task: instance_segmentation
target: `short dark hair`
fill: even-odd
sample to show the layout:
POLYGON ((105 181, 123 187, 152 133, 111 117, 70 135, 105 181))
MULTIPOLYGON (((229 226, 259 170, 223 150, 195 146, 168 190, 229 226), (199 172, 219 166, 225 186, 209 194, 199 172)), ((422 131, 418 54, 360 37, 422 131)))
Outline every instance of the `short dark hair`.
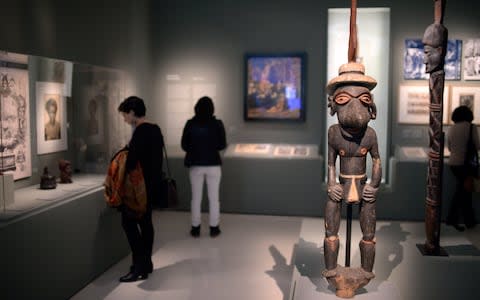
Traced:
POLYGON ((466 106, 463 105, 456 108, 455 109, 452 114, 451 119, 454 123, 465 121, 470 122, 474 121, 473 120, 473 114, 470 108, 466 106))
POLYGON ((195 113, 196 116, 202 119, 207 119, 212 117, 214 113, 214 106, 213 102, 211 98, 207 96, 204 96, 199 99, 195 105, 194 109, 195 113))
POLYGON ((52 98, 48 99, 48 100, 45 105, 45 109, 48 111, 50 107, 54 107, 55 111, 55 113, 58 109, 58 105, 55 99, 52 98))
POLYGON ((146 110, 146 108, 143 100, 140 98, 136 96, 131 96, 127 98, 119 105, 118 110, 120 112, 128 113, 133 110, 135 116, 137 117, 141 117, 145 116, 146 110))

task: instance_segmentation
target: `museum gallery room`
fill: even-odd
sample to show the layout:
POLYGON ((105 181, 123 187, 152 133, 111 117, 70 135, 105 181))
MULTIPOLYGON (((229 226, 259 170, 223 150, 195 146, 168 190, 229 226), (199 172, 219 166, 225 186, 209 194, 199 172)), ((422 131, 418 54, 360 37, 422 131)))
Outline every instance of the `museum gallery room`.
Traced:
POLYGON ((480 113, 480 1, 466 0, 344 0, 231 0, 114 0, 95 1, 20 0, 2 1, 0 35, 0 124, 0 299, 40 299, 301 300, 355 298, 360 299, 480 299, 480 254, 480 194, 478 163, 467 173, 467 154, 478 158, 480 113), (154 162, 162 158, 164 166, 151 169, 141 156, 135 170, 125 171, 135 150, 133 140, 145 121, 160 126, 165 149, 161 151, 161 138, 147 139, 145 146, 154 162), (192 162, 190 137, 197 133, 197 149, 212 149, 216 163, 192 162), (150 211, 155 236, 150 257, 148 242, 132 243, 126 223, 144 239, 150 211), (139 96, 146 106, 145 118, 135 110, 120 110, 126 97, 139 96), (226 141, 220 146, 211 146, 210 120, 215 120, 226 141), (209 101, 208 119, 201 119, 200 99, 209 101), (115 155, 128 144, 129 152, 115 155), (162 193, 153 198, 152 187, 162 193), (131 201, 141 203, 135 209, 131 201))

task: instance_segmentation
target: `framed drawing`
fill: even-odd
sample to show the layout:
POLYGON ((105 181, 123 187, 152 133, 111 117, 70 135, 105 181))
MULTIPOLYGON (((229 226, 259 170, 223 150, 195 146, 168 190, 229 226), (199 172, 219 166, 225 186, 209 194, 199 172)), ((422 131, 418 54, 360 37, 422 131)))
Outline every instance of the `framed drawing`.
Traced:
POLYGON ((480 80, 480 39, 469 39, 465 41, 463 54, 464 60, 464 65, 463 76, 464 80, 480 80))
MULTIPOLYGON (((5 61, 1 60, 0 75, 1 82, 0 91, 1 126, 0 145, 0 172, 4 173, 13 174, 14 181, 15 180, 31 176, 32 172, 30 141, 29 90, 29 84, 27 66, 27 57, 24 56, 25 60, 13 61, 5 61)), ((14 55, 15 58, 21 58, 21 55, 14 55)))
POLYGON ((64 90, 64 85, 60 83, 46 82, 37 82, 36 87, 37 137, 37 154, 45 154, 67 150, 68 145, 67 138, 66 101, 63 94, 64 90))
POLYGON ((305 95, 304 91, 305 71, 305 54, 299 53, 300 54, 270 55, 255 55, 247 54, 245 57, 245 87, 244 120, 299 121, 305 121, 305 95))
MULTIPOLYGON (((424 47, 421 39, 405 39, 404 66, 404 79, 409 80, 428 79, 428 74, 425 73, 424 56, 424 47)), ((445 63, 444 67, 446 80, 461 80, 461 56, 462 40, 448 40, 447 49, 447 53, 445 59, 445 63)))
POLYGON ((457 107, 461 105, 468 106, 472 110, 474 117, 473 123, 480 124, 480 86, 451 86, 451 112, 457 107))
MULTIPOLYGON (((430 110, 429 112, 430 98, 429 89, 428 85, 401 85, 399 89, 398 110, 398 122, 404 124, 416 124, 420 125, 429 124, 429 118, 430 110)), ((447 125, 449 118, 449 106, 448 87, 444 88, 443 117, 443 123, 447 125)))

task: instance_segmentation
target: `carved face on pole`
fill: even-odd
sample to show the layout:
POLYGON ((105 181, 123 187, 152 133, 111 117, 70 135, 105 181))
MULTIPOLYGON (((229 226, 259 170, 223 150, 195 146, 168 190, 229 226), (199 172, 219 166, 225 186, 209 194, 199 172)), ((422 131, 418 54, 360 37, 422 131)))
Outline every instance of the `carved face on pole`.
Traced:
POLYGON ((426 67, 426 73, 431 73, 439 70, 443 70, 444 66, 445 58, 445 53, 447 46, 447 41, 448 31, 443 25, 439 24, 432 24, 428 26, 424 34, 422 41, 424 44, 424 63, 426 67))

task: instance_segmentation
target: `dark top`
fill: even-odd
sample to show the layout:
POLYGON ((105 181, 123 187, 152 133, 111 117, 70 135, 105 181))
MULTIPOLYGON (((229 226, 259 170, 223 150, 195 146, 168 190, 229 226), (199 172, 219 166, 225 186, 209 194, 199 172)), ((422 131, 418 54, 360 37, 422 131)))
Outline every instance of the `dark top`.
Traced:
POLYGON ((147 194, 147 200, 150 204, 155 199, 159 200, 160 194, 160 184, 162 176, 163 150, 164 143, 161 131, 158 125, 149 123, 142 123, 136 128, 130 141, 128 147, 129 150, 126 163, 126 170, 128 172, 134 169, 137 162, 140 162, 143 172, 147 194))
POLYGON ((213 117, 204 121, 196 117, 195 117, 189 120, 188 120, 184 128, 181 142, 182 148, 186 153, 184 163, 186 167, 195 166, 210 166, 221 165, 221 159, 219 153, 219 151, 226 148, 226 137, 223 122, 213 117))

